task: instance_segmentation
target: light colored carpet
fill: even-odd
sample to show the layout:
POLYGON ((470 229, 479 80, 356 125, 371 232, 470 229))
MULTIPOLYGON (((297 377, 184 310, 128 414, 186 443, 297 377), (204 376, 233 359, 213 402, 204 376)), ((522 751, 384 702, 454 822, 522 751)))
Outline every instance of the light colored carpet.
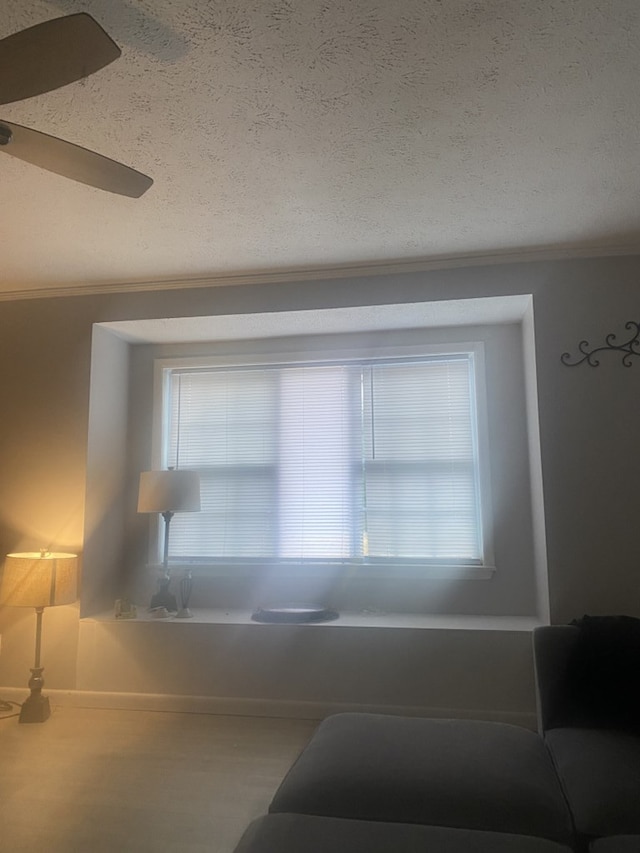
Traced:
POLYGON ((231 853, 247 824, 266 810, 275 789, 317 725, 314 721, 152 712, 62 708, 54 709, 51 718, 43 724, 18 724, 17 718, 0 719, 0 848, 4 851, 63 853, 166 853, 231 853))

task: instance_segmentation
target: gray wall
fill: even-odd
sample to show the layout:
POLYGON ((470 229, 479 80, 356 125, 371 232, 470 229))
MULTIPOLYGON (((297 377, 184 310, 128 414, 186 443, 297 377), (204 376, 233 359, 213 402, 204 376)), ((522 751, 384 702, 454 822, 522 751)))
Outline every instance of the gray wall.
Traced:
MULTIPOLYGON (((83 551, 92 323, 114 320, 252 312, 533 293, 542 460, 552 622, 563 622, 586 613, 640 613, 640 563, 635 525, 640 509, 636 423, 640 414, 640 364, 625 369, 616 354, 604 354, 600 368, 568 368, 559 363, 562 351, 576 352, 581 338, 598 345, 609 331, 624 333, 624 322, 640 318, 640 258, 603 259, 474 268, 348 280, 22 300, 0 304, 0 351, 2 355, 4 416, 0 421, 0 553, 52 544, 61 549, 83 551)), ((49 688, 188 694, 303 702, 430 707, 472 712, 528 713, 534 709, 529 634, 518 631, 290 629, 266 633, 263 626, 80 623, 78 606, 51 608, 46 612, 43 658, 49 688)), ((34 614, 4 607, 0 612, 0 685, 24 686, 32 662, 34 614)), ((98 570, 85 562, 85 575, 98 570)))

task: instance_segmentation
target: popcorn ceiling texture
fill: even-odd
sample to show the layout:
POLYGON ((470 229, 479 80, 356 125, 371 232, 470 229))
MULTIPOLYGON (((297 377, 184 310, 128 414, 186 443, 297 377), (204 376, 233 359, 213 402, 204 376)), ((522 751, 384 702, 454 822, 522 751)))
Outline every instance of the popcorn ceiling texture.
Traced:
POLYGON ((86 10, 100 22, 124 51, 121 59, 86 80, 24 102, 3 106, 1 116, 99 151, 151 175, 156 183, 140 200, 125 199, 82 186, 0 154, 2 260, 0 290, 216 276, 238 273, 570 247, 583 251, 640 248, 640 98, 640 6, 636 0, 394 0, 86 0, 2 0, 0 36, 62 14, 86 10))

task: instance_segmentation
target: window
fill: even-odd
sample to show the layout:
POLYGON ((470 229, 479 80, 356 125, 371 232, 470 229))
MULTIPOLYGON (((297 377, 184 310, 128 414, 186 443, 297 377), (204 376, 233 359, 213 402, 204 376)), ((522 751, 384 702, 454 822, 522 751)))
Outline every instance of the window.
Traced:
POLYGON ((482 347, 475 343, 450 352, 400 352, 307 361, 290 356, 265 363, 232 364, 201 360, 165 360, 157 363, 162 390, 156 426, 160 436, 162 464, 199 470, 202 486, 202 513, 176 515, 172 523, 170 561, 210 564, 353 564, 373 567, 484 566, 491 559, 487 522, 490 510, 486 478, 486 439, 482 425, 482 347))

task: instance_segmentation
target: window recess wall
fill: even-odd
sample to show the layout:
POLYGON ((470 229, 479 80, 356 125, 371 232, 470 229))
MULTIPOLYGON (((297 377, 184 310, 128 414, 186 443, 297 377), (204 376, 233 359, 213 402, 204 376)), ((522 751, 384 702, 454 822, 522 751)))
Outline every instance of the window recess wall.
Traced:
MULTIPOLYGON (((371 544, 359 529, 353 536, 360 549, 347 559, 311 559, 305 564, 298 559, 220 559, 195 565, 196 588, 193 607, 250 608, 268 603, 297 600, 322 602, 344 611, 440 614, 536 616, 547 576, 540 569, 540 548, 535 557, 530 470, 538 463, 531 404, 535 397, 531 375, 525 376, 522 316, 531 309, 527 297, 513 297, 508 311, 494 312, 496 300, 464 300, 464 324, 440 326, 437 319, 451 320, 450 303, 424 303, 407 306, 376 306, 376 322, 362 325, 363 309, 328 309, 317 312, 284 312, 264 317, 265 336, 242 339, 242 332, 260 325, 260 315, 221 318, 197 318, 198 339, 193 342, 177 337, 167 340, 166 331, 174 321, 162 320, 163 339, 158 339, 138 321, 130 333, 126 323, 102 324, 102 329, 127 347, 130 360, 126 454, 125 543, 120 553, 112 555, 113 564, 123 569, 121 585, 142 602, 155 584, 156 572, 148 546, 158 534, 157 522, 135 514, 135 499, 139 471, 176 461, 163 454, 162 443, 153 431, 154 365, 202 363, 204 358, 225 365, 273 363, 275 354, 283 364, 299 364, 302 352, 306 365, 331 357, 352 365, 380 352, 465 353, 471 340, 484 355, 484 371, 473 375, 486 378, 485 411, 477 410, 479 422, 485 419, 486 454, 480 454, 481 466, 491 462, 478 476, 485 478, 479 504, 491 517, 482 519, 482 555, 462 560, 404 558, 393 567, 376 565, 369 552, 371 544), (474 326, 471 316, 487 322, 474 326), (212 340, 206 342, 207 319, 212 340), (437 305, 446 307, 438 318, 437 305), (529 413, 524 393, 529 392, 529 413)), ((242 524, 247 504, 240 510, 236 536, 242 537, 242 524)), ((280 511, 284 499, 278 485, 276 507, 280 511)), ((175 321, 184 335, 190 320, 175 321)), ((180 547, 179 525, 175 527, 176 545, 180 547)), ((482 440, 482 427, 473 440, 482 440)))

